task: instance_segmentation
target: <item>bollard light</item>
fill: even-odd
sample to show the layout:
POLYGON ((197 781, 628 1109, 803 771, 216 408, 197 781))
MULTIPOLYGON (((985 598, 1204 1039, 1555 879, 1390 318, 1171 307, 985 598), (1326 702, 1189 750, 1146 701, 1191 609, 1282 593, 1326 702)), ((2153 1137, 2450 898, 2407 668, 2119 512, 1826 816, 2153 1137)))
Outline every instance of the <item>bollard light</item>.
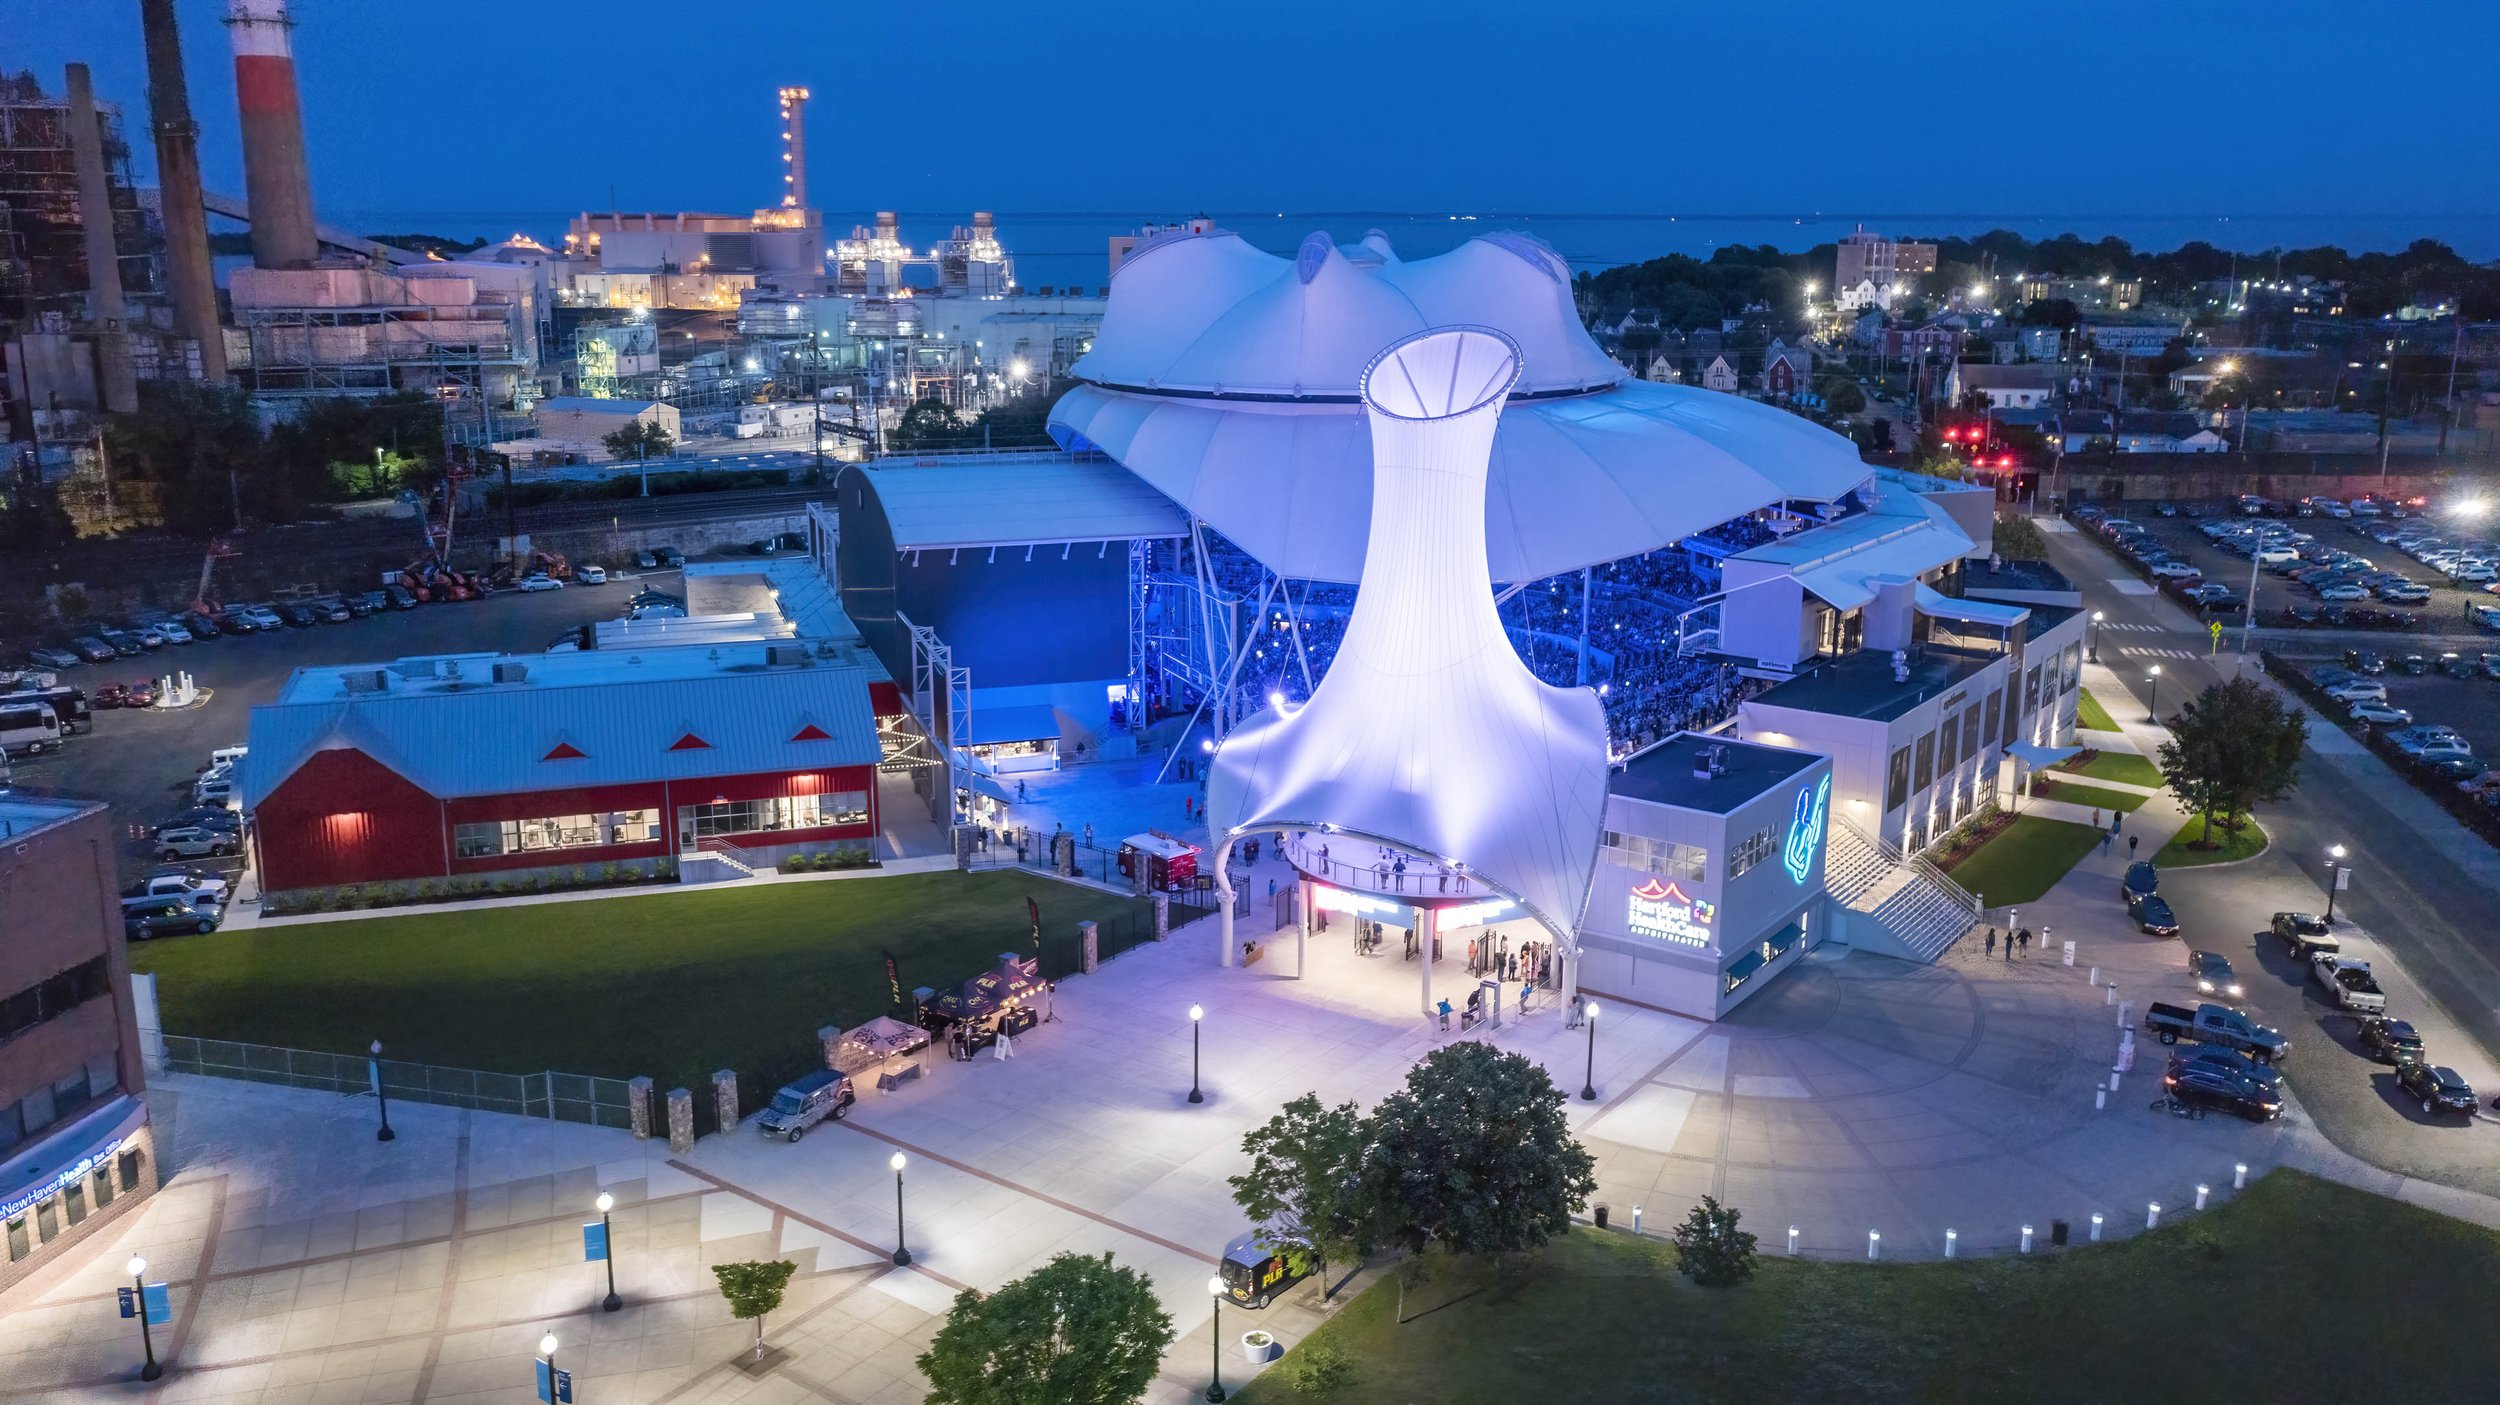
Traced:
POLYGON ((2106 1098, 2108 1090, 2104 1088, 2096 1088, 2095 1106, 2097 1110, 2104 1110, 2106 1105, 2106 1098))
POLYGON ((2023 1224, 2020 1230, 2020 1254, 2030 1254, 2033 1248, 2034 1234, 2034 1227, 2030 1224, 2023 1224))
POLYGON ((2089 968, 2088 979, 2088 985, 2093 986, 2099 986, 2097 964, 2089 968))
POLYGON ((2105 987, 2105 1005, 2114 1005, 2117 1000, 2117 986, 2114 981, 2105 987))
POLYGON ((2109 1077, 2109 1091, 2114 1092, 2119 1091, 2121 1075, 2118 1071, 2113 1070, 2109 1077))
POLYGON ((2206 1184, 2201 1183, 2196 1186, 2196 1196, 2194 1204, 2194 1208, 2201 1211, 2207 1207, 2209 1188, 2206 1184))
POLYGON ((2149 1202, 2146 1223, 2147 1230, 2157 1228, 2162 1206, 2157 1202, 2149 1202))
POLYGON ((1793 1257, 1798 1253, 1799 1231, 1797 1227, 1792 1225, 1787 1230, 1787 1255, 1793 1257))
POLYGON ((2245 1189, 2248 1170, 2246 1163, 2237 1163, 2235 1167, 2233 1186, 2235 1190, 2245 1189))
POLYGON ((1637 1203, 1633 1206, 1632 1231, 1637 1238, 1642 1232, 1643 1207, 1637 1203))
POLYGON ((2095 1212, 2090 1216, 2090 1239, 2094 1242, 2101 1241, 2104 1218, 2103 1214, 2095 1212))
POLYGON ((1880 1243, 1880 1231, 1870 1230, 1868 1237, 1868 1258, 1873 1261, 1879 1257, 1880 1243))
POLYGON ((1958 1235, 1956 1230, 1948 1228, 1945 1234, 1944 1256, 1949 1259, 1956 1258, 1958 1235))

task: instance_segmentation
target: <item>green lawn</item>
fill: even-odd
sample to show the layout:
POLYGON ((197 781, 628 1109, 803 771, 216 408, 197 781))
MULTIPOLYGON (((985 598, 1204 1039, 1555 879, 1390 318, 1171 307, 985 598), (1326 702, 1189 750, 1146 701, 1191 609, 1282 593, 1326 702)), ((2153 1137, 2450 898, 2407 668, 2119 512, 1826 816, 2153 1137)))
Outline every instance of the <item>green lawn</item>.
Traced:
MULTIPOLYGON (((2258 1402, 2490 1400, 2500 1372, 2500 1335, 2470 1328, 2500 1310, 2500 1234, 2388 1199, 2279 1169, 2207 1214, 2179 1216, 2159 1231, 2113 1243, 2017 1257, 1891 1265, 1775 1258, 1781 1227, 1748 1223, 1766 1252, 1752 1281, 1732 1288, 1699 1289, 1677 1273, 1669 1244, 1576 1230, 1498 1281, 1489 1271, 1453 1264, 1407 1295, 1409 1322, 1396 1323, 1397 1285, 1376 1280, 1306 1340, 1332 1340, 1353 1363, 1351 1384, 1327 1398, 1345 1405, 1499 1401, 1767 1401, 2110 1402, 2209 1396, 2258 1402), (2402 1293, 2356 1265, 2401 1265, 2402 1293), (2424 1311, 2457 1329, 2422 1335, 2424 1311), (2364 1347, 2366 1386, 2355 1386, 2355 1347, 2364 1347)), ((1293 1387, 1290 1354, 1233 1395, 1241 1405, 1287 1405, 1314 1399, 1293 1387)), ((1652 1224, 1670 1225, 1682 1212, 1652 1205, 1652 1224)), ((1228 1353, 1243 1317, 1225 1314, 1228 1353)))
POLYGON ((2202 816, 2194 816, 2155 857, 2157 867, 2169 868, 2228 862, 2252 857, 2266 849, 2268 840, 2260 825, 2252 818, 2246 819, 2236 833, 2217 823, 2211 832, 2220 845, 2212 849, 2192 847, 2192 842, 2206 839, 2206 825, 2202 816))
POLYGON ((1047 975, 1074 968, 1077 921, 1099 920, 1103 956, 1151 934, 1149 904, 1017 872, 949 873, 722 887, 667 894, 429 914, 411 913, 147 942, 132 947, 134 967, 157 974, 167 1032, 329 1052, 360 1051, 376 1037, 399 1059, 471 1069, 653 1077, 661 1088, 702 1086, 712 1070, 730 1068, 769 1087, 811 1065, 819 1026, 849 1026, 890 1010, 882 952, 897 958, 901 986, 943 989, 995 965, 998 953, 1032 951, 1026 896, 1041 904, 1047 975))
POLYGON ((1956 883, 1981 897, 1990 907, 2035 902, 2099 842, 2100 833, 2092 827, 2024 815, 1947 871, 1956 883))
POLYGON ((2088 687, 2080 690, 2078 704, 2078 725, 2083 728, 2100 731, 2114 732, 2120 730, 2088 687))
POLYGON ((2127 784, 2159 788, 2166 784, 2158 767, 2150 758, 2134 752, 2103 750, 2065 773, 2127 784))
POLYGON ((2035 793, 2041 797, 2083 806, 2132 812, 2152 798, 2140 793, 2114 790, 2043 777, 2034 784, 2035 793))

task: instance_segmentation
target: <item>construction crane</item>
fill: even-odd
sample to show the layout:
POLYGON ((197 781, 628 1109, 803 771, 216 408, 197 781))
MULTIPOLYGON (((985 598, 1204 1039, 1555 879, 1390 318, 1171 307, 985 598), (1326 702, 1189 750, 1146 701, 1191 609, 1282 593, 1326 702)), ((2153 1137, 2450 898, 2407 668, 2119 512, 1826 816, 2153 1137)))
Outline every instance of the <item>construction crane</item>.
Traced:
POLYGON ((192 606, 195 611, 213 615, 222 608, 221 603, 210 594, 215 566, 219 559, 237 557, 240 553, 226 537, 212 537, 207 547, 192 606))

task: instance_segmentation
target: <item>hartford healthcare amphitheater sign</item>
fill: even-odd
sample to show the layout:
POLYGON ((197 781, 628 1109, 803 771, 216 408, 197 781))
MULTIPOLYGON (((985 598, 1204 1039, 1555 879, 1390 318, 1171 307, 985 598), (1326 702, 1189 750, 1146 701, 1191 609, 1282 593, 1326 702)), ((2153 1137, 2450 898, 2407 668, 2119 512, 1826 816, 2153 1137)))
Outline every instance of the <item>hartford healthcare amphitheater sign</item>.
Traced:
POLYGON ((1632 934, 1700 948, 1708 947, 1712 937, 1708 929, 1715 917, 1715 908, 1708 901, 1688 898, 1677 884, 1652 878, 1629 891, 1625 929, 1632 934))

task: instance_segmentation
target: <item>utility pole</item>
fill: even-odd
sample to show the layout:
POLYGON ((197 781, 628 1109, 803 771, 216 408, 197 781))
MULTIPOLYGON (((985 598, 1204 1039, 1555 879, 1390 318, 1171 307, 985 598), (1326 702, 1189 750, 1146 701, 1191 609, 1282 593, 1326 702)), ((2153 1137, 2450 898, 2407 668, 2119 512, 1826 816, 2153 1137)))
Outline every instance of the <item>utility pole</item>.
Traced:
POLYGON ((2390 450, 2390 417, 2393 395, 2393 381, 2395 370, 2396 342, 2391 339, 2384 344, 2386 359, 2383 363, 2382 396, 2378 414, 2379 468, 2380 487, 2384 489, 2388 475, 2390 450))
POLYGON ((2454 317, 2451 361, 2448 373, 2438 447, 2439 455, 2444 459, 2447 453, 2449 434, 2455 418, 2456 379, 2462 351, 2464 316, 2461 305, 2454 317))

